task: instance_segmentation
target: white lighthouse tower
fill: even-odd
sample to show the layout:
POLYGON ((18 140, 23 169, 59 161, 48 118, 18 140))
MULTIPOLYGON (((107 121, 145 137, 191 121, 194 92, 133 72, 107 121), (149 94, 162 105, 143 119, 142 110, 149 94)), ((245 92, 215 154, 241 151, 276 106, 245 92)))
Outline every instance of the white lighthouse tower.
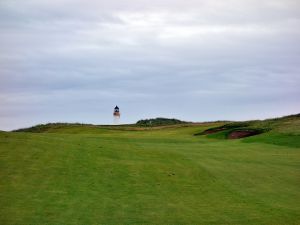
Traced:
POLYGON ((114 109, 113 115, 114 119, 114 124, 117 125, 119 124, 120 116, 120 111, 118 106, 117 105, 114 109))

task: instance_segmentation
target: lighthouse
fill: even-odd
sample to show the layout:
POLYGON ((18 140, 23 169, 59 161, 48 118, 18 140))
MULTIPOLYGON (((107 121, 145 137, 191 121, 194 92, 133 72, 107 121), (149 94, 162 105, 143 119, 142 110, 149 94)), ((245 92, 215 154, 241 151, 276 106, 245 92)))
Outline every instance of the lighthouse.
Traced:
POLYGON ((120 111, 118 106, 117 105, 114 109, 113 115, 114 119, 114 123, 115 125, 119 124, 120 116, 120 111))

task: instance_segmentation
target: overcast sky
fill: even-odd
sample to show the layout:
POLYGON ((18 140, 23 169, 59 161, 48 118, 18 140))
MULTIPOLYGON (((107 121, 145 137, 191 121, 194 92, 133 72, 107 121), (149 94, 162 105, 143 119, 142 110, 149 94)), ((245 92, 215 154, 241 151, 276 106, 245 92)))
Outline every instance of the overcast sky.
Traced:
POLYGON ((112 111, 116 104, 120 107, 122 123, 131 123, 143 118, 162 117, 173 117, 189 121, 238 120, 265 118, 300 113, 300 0, 294 0, 140 0, 20 0, 0 0, 0 130, 9 130, 49 122, 74 122, 104 124, 113 124, 112 111))

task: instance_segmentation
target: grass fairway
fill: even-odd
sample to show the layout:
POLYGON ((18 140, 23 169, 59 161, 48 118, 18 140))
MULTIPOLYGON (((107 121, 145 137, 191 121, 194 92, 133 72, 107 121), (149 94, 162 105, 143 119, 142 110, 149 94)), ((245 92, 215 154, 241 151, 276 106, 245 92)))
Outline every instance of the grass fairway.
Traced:
POLYGON ((43 224, 52 225, 57 224, 216 224, 264 224, 275 225, 300 224, 300 118, 296 117, 275 121, 272 125, 273 130, 260 135, 236 140, 229 140, 207 136, 193 136, 205 129, 223 124, 189 125, 140 130, 123 127, 115 128, 105 127, 70 125, 61 126, 38 133, 24 132, 0 132, 0 225, 43 224))

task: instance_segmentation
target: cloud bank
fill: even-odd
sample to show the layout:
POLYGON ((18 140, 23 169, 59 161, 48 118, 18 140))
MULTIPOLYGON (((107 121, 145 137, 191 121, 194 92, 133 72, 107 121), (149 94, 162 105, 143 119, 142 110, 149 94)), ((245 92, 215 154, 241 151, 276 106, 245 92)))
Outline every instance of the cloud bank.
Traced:
POLYGON ((63 0, 41 1, 1 0, 0 8, 0 129, 8 130, 40 123, 61 121, 106 124, 112 124, 112 109, 117 103, 120 107, 122 123, 130 123, 143 118, 161 116, 172 117, 192 121, 231 119, 237 120, 263 118, 300 112, 300 77, 299 73, 300 47, 300 2, 292 0, 259 0, 195 1, 171 0, 157 1, 133 0, 129 1, 63 0))

